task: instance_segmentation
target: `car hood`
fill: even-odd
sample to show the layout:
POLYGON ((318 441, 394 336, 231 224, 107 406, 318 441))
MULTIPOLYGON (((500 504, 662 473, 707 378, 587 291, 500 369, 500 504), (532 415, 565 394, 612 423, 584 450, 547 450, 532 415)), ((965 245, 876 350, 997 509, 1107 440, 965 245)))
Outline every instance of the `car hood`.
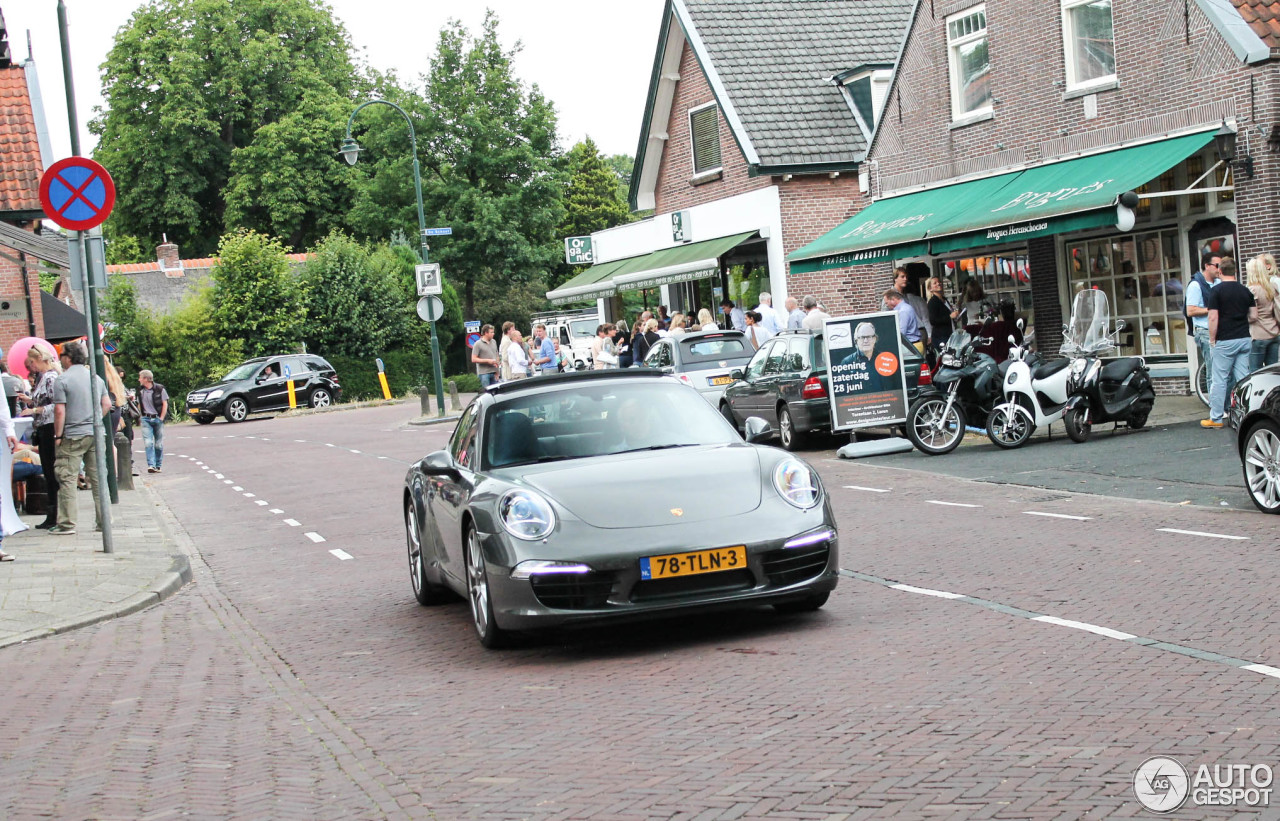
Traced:
POLYGON ((761 504, 761 463, 755 448, 744 444, 682 448, 594 458, 557 463, 523 476, 523 482, 547 496, 590 525, 606 530, 668 525, 678 522, 701 522, 746 514, 761 504))
POLYGON ((231 386, 239 383, 234 380, 223 380, 218 382, 192 389, 187 393, 205 393, 219 389, 226 389, 231 386))

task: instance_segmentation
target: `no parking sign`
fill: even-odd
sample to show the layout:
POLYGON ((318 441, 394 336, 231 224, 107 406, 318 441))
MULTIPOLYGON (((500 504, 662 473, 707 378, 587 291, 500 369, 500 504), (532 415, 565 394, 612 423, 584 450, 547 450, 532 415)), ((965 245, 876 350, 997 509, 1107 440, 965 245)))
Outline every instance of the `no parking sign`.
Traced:
POLYGON ((116 192, 112 178, 103 166, 88 158, 73 156, 57 162, 48 169, 41 178, 39 195, 41 204, 46 216, 59 226, 69 230, 84 231, 101 225, 111 213, 116 197, 116 192))

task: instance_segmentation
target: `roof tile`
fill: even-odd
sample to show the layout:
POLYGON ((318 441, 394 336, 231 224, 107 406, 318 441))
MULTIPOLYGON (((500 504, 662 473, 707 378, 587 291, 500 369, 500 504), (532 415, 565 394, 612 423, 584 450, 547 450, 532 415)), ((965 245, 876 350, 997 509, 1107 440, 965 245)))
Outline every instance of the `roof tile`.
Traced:
POLYGON ((25 70, 16 64, 0 69, 0 212, 39 210, 39 182, 43 170, 33 112, 28 90, 25 70))
POLYGON ((1280 0, 1231 0, 1243 18, 1268 47, 1275 49, 1280 48, 1280 0))

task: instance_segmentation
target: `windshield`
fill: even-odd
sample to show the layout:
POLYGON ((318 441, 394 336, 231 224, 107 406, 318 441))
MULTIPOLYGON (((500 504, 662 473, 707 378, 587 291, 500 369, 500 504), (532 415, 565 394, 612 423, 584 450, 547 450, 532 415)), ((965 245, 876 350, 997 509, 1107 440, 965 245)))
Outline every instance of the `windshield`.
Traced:
POLYGON ((956 329, 946 343, 946 347, 958 353, 962 351, 971 344, 972 338, 968 332, 962 329, 956 329))
POLYGON ((687 341, 681 340, 683 351, 682 362, 695 362, 724 359, 739 360, 749 360, 755 351, 748 348, 741 335, 700 337, 687 341))
POLYGON ((738 443, 742 440, 706 400, 689 387, 663 379, 648 379, 631 382, 608 382, 588 381, 558 389, 516 395, 495 405, 485 415, 483 434, 484 463, 489 469, 642 450, 653 450, 695 445, 738 443))
POLYGON ((570 322, 571 335, 576 338, 595 338, 597 329, 601 323, 595 317, 590 319, 574 320, 570 322))
POLYGON ((1109 305, 1105 293, 1099 289, 1086 289, 1077 293, 1073 301, 1071 317, 1064 339, 1063 353, 1092 352, 1113 347, 1112 341, 1108 338, 1109 318, 1109 305))
POLYGON ((238 366, 223 377, 224 381, 236 381, 246 379, 253 375, 263 363, 261 362, 250 362, 238 366))

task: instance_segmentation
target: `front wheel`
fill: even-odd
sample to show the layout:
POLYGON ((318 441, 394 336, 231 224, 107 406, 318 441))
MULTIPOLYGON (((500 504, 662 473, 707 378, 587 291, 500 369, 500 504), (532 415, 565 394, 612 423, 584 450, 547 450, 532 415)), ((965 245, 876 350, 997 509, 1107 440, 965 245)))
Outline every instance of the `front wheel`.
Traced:
POLYGON ((1063 418, 1064 425, 1067 433, 1073 442, 1084 443, 1090 438, 1092 427, 1087 406, 1068 409, 1063 418))
POLYGON ((247 403, 243 397, 235 396, 227 400, 224 412, 224 416, 228 422, 236 423, 244 421, 248 414, 248 410, 247 403))
POLYGON ((929 455, 941 455, 953 451, 963 439, 966 426, 966 420, 962 409, 954 402, 948 410, 946 397, 942 396, 924 397, 911 406, 905 428, 907 436, 916 448, 929 455))
POLYGON ((492 649, 504 646, 509 640, 509 635, 495 624, 486 567, 479 537, 474 529, 469 527, 466 534, 467 576, 468 598, 475 628, 479 641, 484 647, 492 649))
POLYGON ((1244 477, 1251 500, 1263 512, 1273 514, 1280 513, 1280 427, 1268 420, 1262 420, 1250 429, 1242 455, 1244 477))
POLYGON ((721 415, 740 435, 741 431, 728 402, 727 401, 721 403, 719 407, 721 415))
POLYGON ((987 431, 989 439, 1000 448, 1011 449, 1020 447, 1030 438, 1035 428, 1034 421, 1029 412, 1019 404, 1005 403, 992 410, 987 419, 987 431))
POLYGON ((807 438, 796 430, 792 414, 786 406, 781 405, 778 412, 779 424, 779 435, 782 446, 787 450, 793 452, 800 449, 807 438))

